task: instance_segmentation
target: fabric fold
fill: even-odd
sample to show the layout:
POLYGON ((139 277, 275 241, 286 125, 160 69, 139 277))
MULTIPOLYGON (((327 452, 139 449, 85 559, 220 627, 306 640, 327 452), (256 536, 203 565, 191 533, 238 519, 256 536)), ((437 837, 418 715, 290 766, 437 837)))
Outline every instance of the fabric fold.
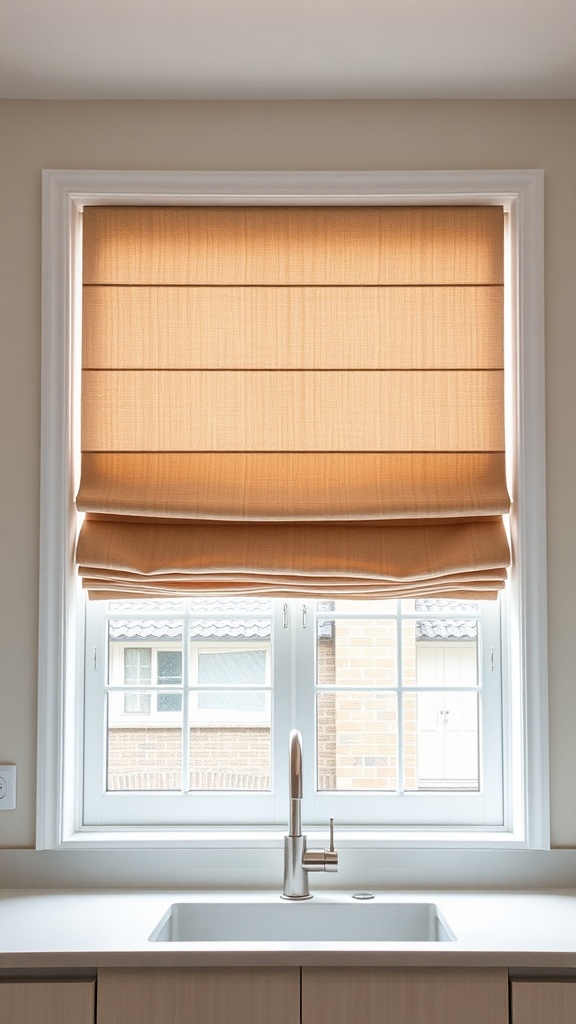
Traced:
POLYGON ((408 594, 448 594, 474 589, 492 598, 504 585, 509 554, 505 530, 501 520, 442 526, 331 524, 168 524, 112 522, 85 520, 80 533, 77 556, 84 584, 94 596, 117 585, 141 594, 188 590, 193 593, 219 589, 245 593, 297 594, 301 588, 316 590, 320 594, 371 594, 381 597, 408 594))

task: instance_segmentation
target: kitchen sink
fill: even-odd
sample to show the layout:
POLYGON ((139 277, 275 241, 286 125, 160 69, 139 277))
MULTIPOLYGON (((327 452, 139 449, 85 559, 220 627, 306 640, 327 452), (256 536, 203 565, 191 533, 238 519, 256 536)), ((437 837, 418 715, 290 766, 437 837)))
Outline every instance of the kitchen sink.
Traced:
POLYGON ((232 942, 321 942, 445 942, 455 938, 434 903, 362 901, 350 897, 348 901, 327 902, 309 901, 300 903, 274 902, 184 902, 171 905, 150 936, 150 941, 161 942, 227 943, 232 942))

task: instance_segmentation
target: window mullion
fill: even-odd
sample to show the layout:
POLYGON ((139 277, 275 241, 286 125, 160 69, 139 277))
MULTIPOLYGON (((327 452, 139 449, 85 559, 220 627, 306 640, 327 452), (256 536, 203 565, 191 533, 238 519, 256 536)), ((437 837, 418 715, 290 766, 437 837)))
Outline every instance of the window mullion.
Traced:
POLYGON ((504 823, 505 815, 503 784, 503 754, 502 677, 501 640, 500 634, 501 616, 498 607, 487 602, 483 610, 479 625, 479 655, 480 659, 479 672, 479 699, 482 703, 481 716, 481 744, 482 788, 487 797, 490 815, 492 819, 498 815, 504 823))
MULTIPOLYGON (((303 793, 302 816, 304 822, 316 821, 315 806, 317 759, 316 742, 316 677, 315 654, 316 629, 315 602, 295 599, 291 604, 291 622, 293 653, 293 681, 295 697, 295 725, 302 734, 303 760, 303 793)), ((286 808, 288 804, 286 796, 286 808)))
POLYGON ((296 716, 294 706, 295 699, 292 649, 292 630, 293 610, 290 602, 281 600, 272 600, 272 629, 272 737, 271 752, 272 786, 274 801, 274 823, 281 827, 287 827, 288 817, 288 739, 290 730, 295 727, 296 716))
POLYGON ((182 777, 181 784, 182 792, 186 793, 190 792, 190 690, 191 682, 190 678, 191 658, 190 625, 190 614, 189 603, 186 601, 182 624, 182 777))
POLYGON ((398 717, 397 722, 397 793, 404 794, 404 704, 403 681, 404 676, 403 669, 403 629, 402 602, 398 599, 396 617, 397 632, 396 649, 396 673, 397 713, 398 717))
POLYGON ((84 760, 83 764, 84 786, 84 795, 82 820, 93 820, 97 823, 102 820, 102 800, 106 789, 107 753, 107 731, 108 697, 106 682, 110 667, 107 663, 108 648, 106 606, 105 602, 95 602, 86 618, 85 656, 84 719, 84 760))

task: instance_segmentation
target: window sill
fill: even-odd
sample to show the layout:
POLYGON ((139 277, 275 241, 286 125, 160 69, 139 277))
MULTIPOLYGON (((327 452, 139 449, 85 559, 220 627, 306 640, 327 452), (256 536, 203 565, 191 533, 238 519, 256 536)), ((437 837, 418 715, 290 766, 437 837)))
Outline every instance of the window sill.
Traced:
MULTIPOLYGON (((117 849, 283 849, 285 829, 223 830, 197 828, 190 830, 114 830, 106 829, 74 832, 61 841, 56 848, 60 850, 80 849, 89 850, 117 849)), ((403 830, 351 830, 337 832, 336 844, 339 849, 476 849, 532 849, 523 836, 509 831, 481 830, 442 831, 432 830, 407 831, 403 830)), ((307 830, 303 828, 310 844, 321 844, 327 841, 327 832, 316 829, 307 830)))

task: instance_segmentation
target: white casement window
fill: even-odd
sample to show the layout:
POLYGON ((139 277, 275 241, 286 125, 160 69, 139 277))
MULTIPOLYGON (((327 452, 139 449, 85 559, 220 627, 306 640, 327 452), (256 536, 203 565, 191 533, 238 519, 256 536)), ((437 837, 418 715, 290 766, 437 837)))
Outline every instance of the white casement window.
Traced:
MULTIPOLYGON (((197 841, 204 828, 254 828, 281 837, 287 814, 287 736, 292 727, 302 730, 304 745, 304 822, 321 826, 330 815, 356 842, 425 844, 547 846, 546 674, 542 331, 542 201, 540 172, 457 172, 430 174, 136 174, 45 171, 43 483, 38 838, 40 848, 65 848, 79 842, 114 846, 115 835, 131 833, 134 843, 152 826, 161 843, 197 841), (79 358, 81 316, 80 267, 82 209, 88 205, 186 205, 501 205, 506 214, 506 428, 512 510, 509 525, 513 564, 506 591, 496 602, 398 599, 368 601, 198 598, 85 601, 72 564, 79 520, 74 505, 78 482, 79 358)), ((153 843, 149 830, 142 842, 153 843)))
MULTIPOLYGON (((88 659, 86 667, 86 776, 84 820, 94 826, 127 822, 175 824, 264 824, 275 822, 273 751, 281 746, 277 736, 287 718, 283 699, 274 700, 275 616, 270 600, 186 599, 95 602, 88 608, 88 659)), ((276 685, 281 692, 286 686, 283 678, 276 685)))
POLYGON ((504 826, 502 762, 502 704, 499 606, 492 603, 439 600, 335 601, 192 600, 96 602, 89 606, 85 701, 85 825, 157 822, 160 814, 164 824, 186 821, 250 824, 281 823, 286 811, 281 784, 291 722, 285 711, 288 697, 305 740, 304 805, 309 823, 320 824, 329 812, 341 825, 408 826, 434 825, 500 827, 504 826))

